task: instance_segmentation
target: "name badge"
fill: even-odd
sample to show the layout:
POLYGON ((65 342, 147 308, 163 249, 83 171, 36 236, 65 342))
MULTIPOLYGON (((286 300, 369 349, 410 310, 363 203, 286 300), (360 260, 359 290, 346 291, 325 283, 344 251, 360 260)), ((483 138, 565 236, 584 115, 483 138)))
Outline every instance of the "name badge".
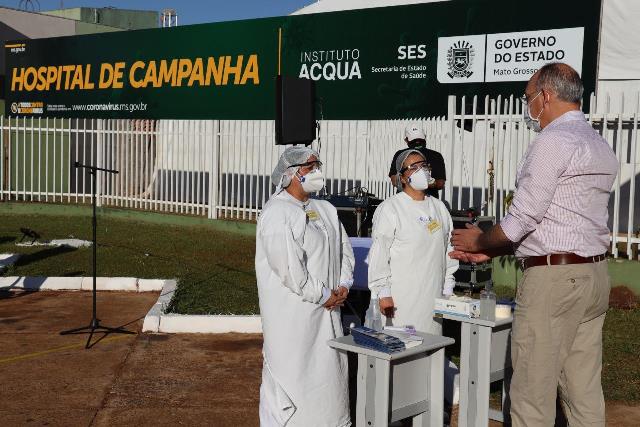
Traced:
POLYGON ((320 218, 319 213, 313 210, 308 210, 310 211, 306 211, 307 218, 311 221, 315 221, 319 219, 320 218))
POLYGON ((441 229, 441 225, 438 221, 434 220, 431 220, 427 225, 427 227, 428 231, 432 234, 441 229))

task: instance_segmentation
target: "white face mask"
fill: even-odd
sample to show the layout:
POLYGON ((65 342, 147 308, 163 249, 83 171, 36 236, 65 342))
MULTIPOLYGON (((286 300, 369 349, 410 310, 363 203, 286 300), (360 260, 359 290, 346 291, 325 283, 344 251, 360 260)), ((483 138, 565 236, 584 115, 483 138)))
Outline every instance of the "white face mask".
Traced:
POLYGON ((531 115, 529 106, 531 102, 537 98, 542 92, 540 92, 532 99, 526 104, 523 113, 523 117, 526 125, 530 129, 537 133, 541 132, 542 129, 539 120, 542 113, 544 109, 544 105, 537 117, 533 118, 531 115))
POLYGON ((431 180, 430 172, 423 167, 415 172, 408 178, 408 182, 411 187, 416 190, 422 191, 427 189, 431 180))
POLYGON ((313 193, 321 190, 325 185, 325 179, 321 170, 319 169, 315 169, 303 176, 296 173, 304 191, 307 193, 313 193))

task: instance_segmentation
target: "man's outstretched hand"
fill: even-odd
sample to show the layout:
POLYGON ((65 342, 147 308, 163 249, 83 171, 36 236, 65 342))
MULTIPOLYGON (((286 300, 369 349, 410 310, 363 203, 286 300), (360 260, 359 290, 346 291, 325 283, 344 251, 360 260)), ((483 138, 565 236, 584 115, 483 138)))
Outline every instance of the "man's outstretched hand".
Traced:
POLYGON ((486 262, 491 260, 491 257, 489 255, 482 253, 471 253, 460 251, 455 250, 448 253, 449 257, 466 263, 481 263, 486 262))
POLYGON ((473 253, 480 252, 481 248, 479 243, 480 237, 484 233, 478 226, 467 223, 465 229, 456 229, 452 230, 451 243, 457 253, 458 251, 462 252, 473 253))

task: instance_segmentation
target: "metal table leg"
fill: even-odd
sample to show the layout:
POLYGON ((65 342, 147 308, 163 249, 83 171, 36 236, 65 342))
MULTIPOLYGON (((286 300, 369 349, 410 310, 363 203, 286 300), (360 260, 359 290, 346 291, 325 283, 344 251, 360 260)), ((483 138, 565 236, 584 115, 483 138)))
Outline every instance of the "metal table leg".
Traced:
POLYGON ((443 390, 444 380, 444 349, 441 349, 431 355, 430 360, 429 368, 425 374, 424 379, 429 386, 425 398, 428 404, 427 411, 413 418, 413 427, 418 427, 439 426, 443 425, 444 401, 444 394, 443 390))
POLYGON ((357 390, 358 398, 356 406, 356 426, 363 426, 386 427, 389 421, 390 387, 390 362, 361 354, 358 354, 358 373, 357 390))
POLYGON ((461 328, 460 394, 459 427, 488 427, 489 413, 490 367, 491 335, 491 328, 474 324, 462 323, 461 328))

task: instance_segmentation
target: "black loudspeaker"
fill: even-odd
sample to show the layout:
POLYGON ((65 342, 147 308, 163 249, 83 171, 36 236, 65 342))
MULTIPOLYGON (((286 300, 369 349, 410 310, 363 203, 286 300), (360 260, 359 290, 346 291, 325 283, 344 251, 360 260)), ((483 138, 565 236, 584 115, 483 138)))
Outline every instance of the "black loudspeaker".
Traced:
POLYGON ((276 145, 304 144, 307 145, 316 139, 315 100, 315 82, 311 80, 287 76, 277 76, 276 87, 276 145))

